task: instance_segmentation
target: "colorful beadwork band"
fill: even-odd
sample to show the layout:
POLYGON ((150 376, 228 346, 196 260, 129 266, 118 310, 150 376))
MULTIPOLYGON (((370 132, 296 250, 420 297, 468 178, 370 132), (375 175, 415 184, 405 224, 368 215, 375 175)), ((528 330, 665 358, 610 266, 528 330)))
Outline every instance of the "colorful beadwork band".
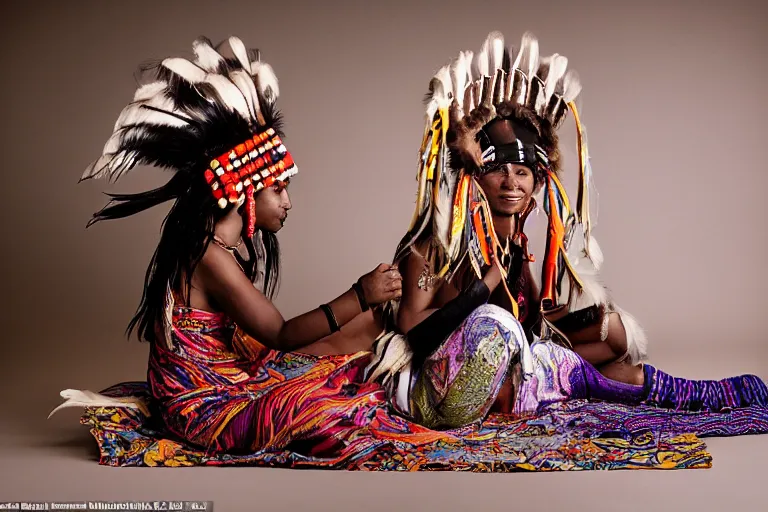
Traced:
POLYGON ((226 208, 229 203, 236 203, 244 198, 246 189, 253 185, 256 192, 271 185, 276 181, 287 175, 295 174, 295 165, 292 157, 272 127, 263 132, 255 135, 250 139, 238 145, 232 150, 211 161, 209 168, 204 172, 207 183, 212 187, 213 194, 221 208, 226 208))

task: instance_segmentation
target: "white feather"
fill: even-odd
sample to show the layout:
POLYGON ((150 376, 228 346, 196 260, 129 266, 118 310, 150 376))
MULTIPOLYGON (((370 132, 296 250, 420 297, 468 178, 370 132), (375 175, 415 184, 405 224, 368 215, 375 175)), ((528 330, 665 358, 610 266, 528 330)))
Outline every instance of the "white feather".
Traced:
POLYGON ((474 53, 471 51, 462 52, 464 60, 464 66, 467 73, 467 82, 471 82, 473 79, 472 61, 473 63, 474 53))
POLYGON ((648 357, 647 349, 648 347, 648 342, 646 333, 634 316, 615 305, 614 308, 619 315, 624 328, 627 342, 628 363, 632 365, 636 365, 647 361, 648 357))
POLYGON ((428 102, 426 109, 426 120, 427 124, 431 124, 433 121, 439 107, 436 100, 433 99, 428 102))
POLYGON ((114 398, 87 390, 66 389, 60 392, 60 396, 66 400, 50 412, 47 419, 49 419, 59 410, 70 407, 92 407, 94 408, 105 407, 126 408, 137 409, 147 416, 151 415, 147 406, 140 398, 136 397, 114 398))
POLYGON ((203 69, 188 60, 181 58, 167 58, 162 63, 162 67, 167 69, 183 78, 187 81, 193 84, 204 82, 208 73, 203 69))
POLYGON ((459 105, 461 105, 463 101, 464 91, 467 81, 467 77, 466 64, 463 52, 458 55, 458 57, 451 65, 450 71, 452 86, 452 95, 459 105))
POLYGON ((465 115, 469 115, 473 109, 472 102, 472 94, 471 94, 473 75, 472 69, 473 57, 473 52, 467 51, 463 52, 464 58, 464 67, 467 73, 467 77, 464 89, 463 95, 458 98, 461 105, 463 102, 463 110, 465 115))
POLYGON ((439 70, 434 77, 439 85, 433 92, 433 98, 437 101, 440 108, 446 108, 450 106, 451 100, 449 93, 453 91, 450 70, 450 66, 446 65, 439 70))
POLYGON ((202 40, 196 40, 193 44, 193 50, 197 58, 196 59, 195 63, 203 69, 209 72, 216 72, 221 64, 224 60, 223 56, 218 52, 206 41, 201 39, 202 40))
POLYGON ((488 50, 487 46, 488 42, 486 41, 479 53, 475 57, 474 67, 477 72, 478 77, 488 76, 489 74, 488 50))
POLYGON ((237 70, 230 73, 229 76, 232 81, 238 88, 241 92, 248 105, 249 111, 252 119, 257 121, 260 108, 258 94, 252 78, 249 73, 243 70, 237 70))
POLYGON ((180 127, 186 126, 191 118, 184 113, 176 109, 173 100, 164 94, 158 94, 143 101, 130 104, 120 113, 112 131, 116 131, 126 126, 146 123, 156 125, 180 127), (152 109, 159 109, 166 112, 161 112, 152 109))
POLYGON ((238 61, 239 61, 245 70, 251 70, 251 64, 246 47, 240 39, 236 37, 232 36, 228 40, 229 45, 238 61))
POLYGON ((533 77, 538 69, 539 65, 539 48, 538 41, 532 33, 527 32, 522 36, 521 49, 516 59, 514 67, 520 69, 529 79, 533 77))
POLYGON ((501 68, 502 66, 504 54, 504 35, 497 31, 493 31, 487 38, 488 47, 489 69, 489 74, 493 75, 496 70, 501 68))
POLYGON ((413 354, 404 336, 397 334, 388 334, 378 340, 374 347, 374 357, 369 367, 375 367, 375 369, 366 379, 367 382, 377 381, 382 376, 385 383, 412 361, 413 354))
POLYGON ((545 92, 546 100, 549 101, 557 86, 561 81, 567 70, 568 60, 565 56, 554 54, 551 61, 549 71, 545 85, 545 92))
POLYGON ((608 293, 599 274, 599 268, 602 263, 602 253, 593 238, 590 239, 590 248, 595 247, 597 252, 591 256, 599 256, 596 262, 587 256, 585 245, 586 240, 577 225, 576 229, 569 243, 566 253, 569 262, 582 283, 583 287, 576 297, 568 297, 570 311, 576 311, 597 304, 606 304, 609 298, 608 293))
POLYGON ((566 74, 563 81, 563 99, 567 104, 575 100, 581 92, 582 86, 578 74, 573 70, 569 70, 566 74))
POLYGON ((235 84, 227 78, 221 75, 214 74, 210 74, 206 77, 204 82, 212 86, 218 95, 224 105, 237 112, 245 119, 250 119, 250 113, 248 105, 243 94, 235 84))
POLYGON ((111 181, 115 181, 132 168, 135 162, 136 154, 132 151, 119 151, 125 140, 131 138, 140 138, 146 136, 146 125, 184 127, 187 123, 173 116, 152 110, 138 108, 134 111, 125 116, 123 124, 114 131, 103 147, 102 154, 99 158, 88 166, 80 179, 109 177, 111 181))
POLYGON ((142 86, 138 88, 134 94, 133 102, 138 102, 147 100, 156 95, 164 91, 168 85, 166 81, 156 81, 142 86))
POLYGON ((452 171, 447 162, 447 149, 443 148, 439 159, 437 163, 439 167, 435 174, 439 180, 438 187, 438 195, 434 209, 434 232, 435 236, 442 246, 443 250, 448 251, 450 247, 451 222, 452 218, 454 197, 456 189, 458 173, 452 171))
POLYGON ((81 179, 98 179, 108 177, 111 181, 115 181, 113 174, 114 170, 116 169, 120 170, 121 174, 124 172, 122 165, 126 160, 126 151, 106 154, 103 155, 89 166, 83 174, 81 179))
POLYGON ((496 70, 500 68, 503 59, 504 45, 504 37, 499 31, 494 31, 489 33, 481 48, 477 63, 479 72, 481 76, 493 76, 496 70))
POLYGON ((596 270, 599 271, 603 263, 604 259, 603 253, 597 241, 594 237, 590 235, 586 249, 589 257, 596 270))
POLYGON ((258 80, 258 89, 261 96, 271 102, 275 101, 279 96, 279 86, 277 78, 272 68, 269 64, 260 62, 254 62, 251 67, 252 71, 252 75, 256 76, 258 80))
POLYGON ((163 61, 162 65, 171 71, 193 84, 205 83, 213 87, 222 103, 232 110, 237 112, 246 119, 250 119, 250 113, 248 105, 240 89, 227 78, 219 74, 213 73, 208 73, 204 70, 186 59, 178 58, 170 58, 163 61))

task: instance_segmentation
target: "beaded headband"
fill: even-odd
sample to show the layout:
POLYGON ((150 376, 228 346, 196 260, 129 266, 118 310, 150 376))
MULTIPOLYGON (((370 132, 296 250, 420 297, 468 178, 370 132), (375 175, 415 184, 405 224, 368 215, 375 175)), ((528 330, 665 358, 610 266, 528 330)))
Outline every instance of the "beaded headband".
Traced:
POLYGON ((265 131, 257 134, 228 152, 211 161, 209 167, 205 172, 205 179, 210 186, 220 208, 226 208, 228 204, 233 204, 247 199, 246 192, 252 188, 253 193, 296 174, 298 171, 292 157, 273 128, 269 128, 265 131))

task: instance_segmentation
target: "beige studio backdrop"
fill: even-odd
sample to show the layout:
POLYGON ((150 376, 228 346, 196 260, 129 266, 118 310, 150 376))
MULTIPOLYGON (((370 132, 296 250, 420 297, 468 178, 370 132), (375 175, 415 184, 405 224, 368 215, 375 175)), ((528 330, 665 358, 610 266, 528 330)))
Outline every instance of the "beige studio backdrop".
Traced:
MULTIPOLYGON (((138 191, 159 185, 171 175, 143 167, 113 187, 104 182, 77 183, 80 173, 99 154, 119 113, 135 92, 134 72, 143 60, 191 54, 191 41, 203 34, 215 41, 237 34, 250 47, 258 47, 278 76, 288 145, 301 171, 290 188, 294 207, 280 237, 284 275, 277 305, 286 317, 297 315, 344 292, 359 276, 391 257, 411 218, 415 197, 416 157, 424 126, 422 100, 433 72, 463 49, 478 50, 489 30, 500 30, 515 46, 526 29, 538 35, 542 53, 564 53, 583 81, 581 116, 587 128, 599 201, 597 236, 606 257, 604 276, 620 304, 639 318, 649 335, 652 361, 672 374, 699 379, 753 372, 768 379, 768 342, 764 333, 768 271, 766 267, 766 121, 768 117, 765 12, 761 1, 476 1, 178 2, 158 1, 3 2, 0 62, 2 73, 2 276, 4 356, 0 364, 4 392, 0 425, 10 438, 51 437, 77 423, 75 412, 44 421, 63 387, 100 389, 118 381, 145 379, 147 346, 125 338, 124 330, 139 302, 145 272, 168 204, 126 220, 102 223, 85 230, 89 216, 107 202, 102 191, 138 191)), ((565 156, 572 161, 574 142, 569 118, 565 156)))

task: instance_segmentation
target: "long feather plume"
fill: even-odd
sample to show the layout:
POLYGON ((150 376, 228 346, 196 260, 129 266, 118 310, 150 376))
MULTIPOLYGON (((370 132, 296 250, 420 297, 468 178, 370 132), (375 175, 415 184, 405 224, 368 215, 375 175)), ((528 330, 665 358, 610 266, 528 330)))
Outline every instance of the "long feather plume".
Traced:
POLYGON ((466 68, 465 54, 461 52, 456 60, 451 64, 450 71, 450 75, 452 86, 453 97, 460 106, 463 102, 464 90, 467 83, 468 75, 466 68))
POLYGON ((434 233, 443 250, 447 252, 451 244, 451 232, 452 210, 453 202, 456 190, 458 174, 447 166, 447 148, 443 147, 437 165, 440 166, 439 179, 437 183, 438 188, 434 211, 434 233))
POLYGON ((173 99, 169 98, 165 94, 161 93, 140 102, 132 103, 124 109, 118 117, 113 129, 115 131, 127 126, 139 124, 148 124, 174 126, 181 127, 187 125, 191 118, 186 114, 175 108, 173 99))
POLYGON ((211 86, 218 96, 221 103, 237 112, 246 119, 250 119, 250 113, 248 104, 243 94, 238 87, 227 78, 219 74, 206 72, 204 69, 185 59, 181 58, 168 58, 163 61, 162 66, 194 85, 201 84, 207 84, 211 86))
POLYGON ((480 50, 475 56, 474 68, 479 78, 489 75, 489 55, 490 47, 489 49, 490 43, 487 38, 480 50))
POLYGON ((469 115, 472 109, 472 92, 471 94, 473 78, 472 66, 473 60, 473 52, 469 51, 463 52, 464 58, 464 66, 467 72, 467 81, 464 89, 463 100, 461 96, 458 101, 463 102, 464 115, 469 115))
POLYGON ((450 70, 450 66, 446 65, 439 70, 434 77, 436 87, 433 92, 433 97, 438 103, 438 108, 448 108, 451 103, 451 99, 449 95, 453 90, 450 70))
POLYGON ((249 58, 247 49, 243 43, 239 38, 232 36, 227 40, 232 51, 236 58, 240 63, 244 70, 251 70, 251 63, 249 58))
POLYGON ((229 73, 229 77, 238 88, 246 101, 251 117, 254 121, 258 120, 261 113, 258 94, 255 84, 249 73, 243 70, 236 70, 229 73))
POLYGON ((164 81, 156 81, 144 85, 138 88, 134 94, 133 102, 141 102, 149 99, 160 93, 165 91, 168 86, 168 83, 164 81))
POLYGON ((558 84, 566 73, 568 62, 567 57, 556 54, 555 53, 552 57, 552 61, 550 66, 549 75, 545 83, 545 91, 546 101, 548 101, 555 92, 558 84))
POLYGON ((195 64, 196 64, 207 72, 217 72, 225 61, 225 60, 218 51, 216 51, 208 40, 204 38, 201 38, 193 42, 193 51, 196 56, 195 64))
POLYGON ((162 66, 192 84, 204 83, 208 74, 206 70, 183 58, 173 57, 163 60, 162 66))
POLYGON ((520 69, 529 79, 533 77, 538 69, 539 65, 539 48, 538 41, 532 33, 527 32, 522 36, 521 48, 515 62, 515 67, 520 69))
POLYGON ((574 101, 578 96, 582 90, 582 86, 577 72, 573 70, 569 70, 566 74, 563 80, 563 100, 567 103, 574 101))
POLYGON ((263 98, 270 103, 274 102, 279 96, 279 87, 278 80, 272 68, 269 64, 256 61, 251 66, 251 74, 257 78, 258 86, 258 90, 262 98, 263 98))
POLYGON ((504 43, 504 36, 499 32, 493 32, 489 38, 491 39, 489 55, 489 70, 491 74, 497 69, 501 69, 503 64, 505 48, 504 43))

